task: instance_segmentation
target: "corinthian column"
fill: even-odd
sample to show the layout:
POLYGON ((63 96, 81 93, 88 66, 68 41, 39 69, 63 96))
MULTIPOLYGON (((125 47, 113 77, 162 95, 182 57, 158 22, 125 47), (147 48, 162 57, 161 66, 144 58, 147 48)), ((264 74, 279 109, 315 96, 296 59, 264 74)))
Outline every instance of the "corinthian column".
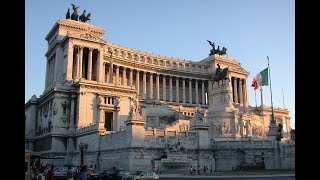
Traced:
POLYGON ((149 85, 150 99, 153 99, 153 75, 154 74, 150 73, 149 80, 149 85))
POLYGON ((118 85, 119 83, 119 67, 120 69, 119 65, 117 65, 116 70, 116 80, 115 84, 118 85))
POLYGON ((123 85, 127 86, 126 79, 126 69, 128 68, 124 67, 123 66, 122 77, 122 85, 123 85))
POLYGON ((163 75, 163 101, 166 101, 166 75, 163 75))
POLYGON ((198 79, 196 79, 195 82, 195 86, 196 100, 196 104, 199 104, 199 99, 198 86, 198 79))
POLYGON ((238 97, 237 88, 238 90, 237 85, 237 79, 238 78, 234 77, 234 90, 233 88, 234 92, 234 103, 238 103, 238 97))
POLYGON ((189 79, 189 104, 192 104, 192 81, 193 80, 189 79))
POLYGON ((202 92, 202 104, 205 105, 205 89, 204 80, 202 80, 201 88, 202 92))
POLYGON ((133 81, 133 69, 130 69, 129 78, 129 86, 132 87, 133 81))
POLYGON ((179 103, 179 77, 176 77, 176 102, 179 103))
POLYGON ((89 48, 88 63, 87 76, 88 80, 91 80, 92 70, 92 53, 93 49, 91 48, 89 48))
POLYGON ((239 96, 240 102, 239 103, 241 107, 243 104, 243 98, 242 87, 243 89, 242 84, 242 79, 239 79, 239 88, 238 86, 239 92, 239 96))
POLYGON ((173 101, 172 92, 172 76, 170 76, 169 83, 169 94, 170 92, 169 97, 169 101, 172 102, 173 101))
POLYGON ((83 70, 82 64, 83 60, 83 47, 80 47, 80 52, 79 67, 79 78, 81 79, 83 76, 83 72, 82 74, 83 70))
POLYGON ((160 74, 157 73, 156 76, 156 99, 160 100, 158 99, 160 99, 160 91, 159 82, 159 78, 160 74))
POLYGON ((139 72, 137 69, 136 74, 136 85, 137 95, 140 95, 139 84, 139 72))
POLYGON ((184 81, 182 81, 182 85, 183 99, 183 103, 186 103, 186 99, 185 88, 185 80, 186 78, 181 79, 184 81))
POLYGON ((142 95, 143 95, 145 99, 146 95, 146 73, 148 73, 144 71, 143 74, 143 91, 142 95))

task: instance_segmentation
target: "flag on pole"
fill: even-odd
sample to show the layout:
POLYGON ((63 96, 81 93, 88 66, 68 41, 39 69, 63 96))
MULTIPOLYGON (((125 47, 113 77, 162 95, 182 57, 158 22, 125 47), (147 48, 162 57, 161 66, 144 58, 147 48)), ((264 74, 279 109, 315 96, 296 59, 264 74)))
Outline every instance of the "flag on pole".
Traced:
POLYGON ((253 79, 252 84, 251 86, 254 87, 254 90, 258 89, 261 86, 268 86, 268 67, 256 75, 253 79))

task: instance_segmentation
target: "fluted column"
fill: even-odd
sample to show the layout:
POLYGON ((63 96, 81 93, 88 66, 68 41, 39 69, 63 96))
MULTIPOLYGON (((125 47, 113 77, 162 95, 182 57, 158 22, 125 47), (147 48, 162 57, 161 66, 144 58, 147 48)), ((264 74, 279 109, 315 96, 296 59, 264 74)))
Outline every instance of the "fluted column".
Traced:
POLYGON ((49 80, 49 60, 47 60, 46 67, 46 73, 45 86, 45 90, 48 86, 49 82, 48 78, 49 80))
POLYGON ((144 71, 143 74, 143 95, 145 98, 146 94, 146 73, 148 73, 144 71))
POLYGON ((75 95, 71 95, 70 100, 71 101, 70 104, 70 119, 69 128, 70 126, 69 130, 74 130, 75 126, 74 121, 75 113, 74 109, 75 111, 75 97, 76 97, 75 95))
POLYGON ((170 92, 169 97, 169 101, 172 102, 173 100, 172 94, 173 96, 172 89, 172 76, 170 76, 169 83, 169 94, 170 92))
POLYGON ((201 86, 202 94, 202 104, 205 105, 205 84, 203 79, 202 82, 201 86))
POLYGON ((156 74, 156 99, 158 99, 159 101, 160 97, 160 92, 159 79, 160 74, 156 74))
POLYGON ((74 58, 73 60, 74 55, 73 57, 74 51, 74 47, 72 43, 72 42, 69 41, 68 48, 67 64, 67 66, 66 79, 69 80, 73 79, 72 73, 73 74, 75 70, 73 66, 74 58))
POLYGON ((79 65, 79 78, 81 79, 83 76, 83 72, 82 74, 83 70, 82 64, 83 60, 83 47, 78 48, 80 49, 79 65))
POLYGON ((166 75, 163 75, 163 101, 166 101, 166 75))
POLYGON ((139 84, 139 72, 137 69, 136 74, 136 85, 137 95, 140 95, 139 84))
POLYGON ((176 102, 179 103, 179 77, 176 77, 176 102))
POLYGON ((105 68, 103 60, 103 49, 98 49, 97 64, 97 78, 96 78, 98 82, 105 82, 105 68))
POLYGON ((237 79, 238 78, 234 77, 234 103, 238 103, 238 99, 237 86, 237 79))
POLYGON ((128 68, 124 67, 123 66, 122 77, 122 83, 120 84, 127 86, 126 79, 126 69, 128 68))
POLYGON ((198 85, 198 79, 196 79, 195 82, 195 88, 196 100, 196 104, 199 104, 199 98, 198 85))
POLYGON ((192 104, 192 81, 193 80, 189 79, 189 103, 192 104))
POLYGON ((242 87, 243 89, 242 84, 242 79, 239 79, 239 85, 238 90, 239 88, 239 100, 240 100, 239 104, 242 105, 243 105, 243 98, 242 87))
POLYGON ((150 96, 149 94, 150 99, 153 99, 153 73, 150 73, 149 80, 149 90, 150 96))
POLYGON ((129 86, 132 87, 133 81, 133 69, 130 69, 129 78, 129 86))
POLYGON ((186 103, 186 99, 185 88, 185 79, 187 78, 183 78, 182 81, 182 85, 183 99, 183 103, 186 103))
POLYGON ((88 62, 87 77, 88 80, 91 80, 92 70, 92 53, 93 49, 91 48, 89 48, 88 62))
POLYGON ((118 85, 119 85, 119 67, 120 69, 119 65, 116 65, 116 79, 115 84, 118 85))
POLYGON ((243 97, 243 105, 245 108, 247 103, 247 99, 246 94, 247 96, 246 92, 247 88, 246 87, 246 81, 247 80, 243 79, 242 89, 243 97))
POLYGON ((113 83, 113 63, 114 62, 110 61, 109 74, 109 83, 113 83))

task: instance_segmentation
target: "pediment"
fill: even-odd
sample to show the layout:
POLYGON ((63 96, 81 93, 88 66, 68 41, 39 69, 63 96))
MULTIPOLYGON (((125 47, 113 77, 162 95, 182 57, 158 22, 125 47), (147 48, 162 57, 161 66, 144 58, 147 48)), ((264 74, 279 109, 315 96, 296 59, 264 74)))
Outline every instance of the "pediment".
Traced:
POLYGON ((102 44, 106 44, 106 41, 105 41, 99 37, 95 36, 95 35, 88 32, 87 33, 72 35, 71 37, 77 38, 80 39, 89 41, 98 43, 102 44))

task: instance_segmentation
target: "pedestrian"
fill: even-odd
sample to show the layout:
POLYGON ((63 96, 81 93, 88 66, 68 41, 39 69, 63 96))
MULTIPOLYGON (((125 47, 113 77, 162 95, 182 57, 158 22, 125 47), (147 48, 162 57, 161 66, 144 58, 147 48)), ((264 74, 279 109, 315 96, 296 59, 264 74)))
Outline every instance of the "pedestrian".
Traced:
POLYGON ((54 180, 54 166, 53 163, 50 167, 50 169, 49 169, 47 174, 48 176, 48 180, 54 180))
POLYGON ((86 172, 87 170, 87 166, 85 165, 83 165, 80 170, 80 172, 79 177, 78 175, 79 180, 87 180, 87 176, 86 172))
POLYGON ((44 168, 43 166, 40 166, 39 171, 39 173, 37 177, 37 180, 45 180, 45 178, 44 174, 43 174, 45 169, 44 168))
POLYGON ((192 175, 193 175, 193 169, 191 165, 189 169, 189 174, 192 175))
POLYGON ((73 180, 73 172, 70 165, 69 167, 68 165, 67 175, 67 179, 69 180, 73 180))
POLYGON ((206 166, 204 166, 204 175, 206 172, 206 166))

